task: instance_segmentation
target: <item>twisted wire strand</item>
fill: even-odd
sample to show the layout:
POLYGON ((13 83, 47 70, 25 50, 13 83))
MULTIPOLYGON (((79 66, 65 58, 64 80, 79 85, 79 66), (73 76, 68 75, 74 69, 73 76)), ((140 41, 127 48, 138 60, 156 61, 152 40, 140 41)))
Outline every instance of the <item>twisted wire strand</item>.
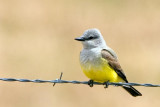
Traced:
MULTIPOLYGON (((77 81, 73 80, 71 81, 65 80, 61 80, 61 77, 60 79, 52 80, 43 80, 37 79, 33 80, 27 79, 22 79, 8 78, 0 78, 1 81, 6 81, 11 82, 15 81, 22 82, 26 82, 41 83, 54 83, 54 85, 58 83, 62 84, 60 83, 65 83, 80 84, 87 84, 88 86, 88 81, 77 81)), ((153 87, 160 87, 160 85, 151 84, 145 83, 146 84, 134 83, 124 83, 118 82, 120 83, 109 82, 108 85, 119 86, 127 85, 128 86, 138 86, 153 87)), ((103 83, 93 82, 94 85, 103 85, 103 83)))

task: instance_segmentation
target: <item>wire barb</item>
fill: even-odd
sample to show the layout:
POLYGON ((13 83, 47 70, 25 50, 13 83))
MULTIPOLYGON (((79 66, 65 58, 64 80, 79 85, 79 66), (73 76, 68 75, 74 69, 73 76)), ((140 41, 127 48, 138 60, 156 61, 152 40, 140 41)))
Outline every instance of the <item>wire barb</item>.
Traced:
MULTIPOLYGON (((61 72, 59 79, 55 79, 58 81, 60 81, 63 75, 63 72, 61 72)), ((53 88, 56 84, 55 82, 53 85, 53 88)))

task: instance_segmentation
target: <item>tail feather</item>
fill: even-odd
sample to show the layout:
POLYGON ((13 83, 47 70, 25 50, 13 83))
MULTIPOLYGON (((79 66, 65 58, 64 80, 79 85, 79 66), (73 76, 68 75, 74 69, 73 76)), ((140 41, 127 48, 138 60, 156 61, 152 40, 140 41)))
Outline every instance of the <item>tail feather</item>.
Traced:
POLYGON ((138 96, 142 96, 142 94, 137 90, 133 87, 131 86, 123 86, 124 89, 133 96, 136 97, 138 96))

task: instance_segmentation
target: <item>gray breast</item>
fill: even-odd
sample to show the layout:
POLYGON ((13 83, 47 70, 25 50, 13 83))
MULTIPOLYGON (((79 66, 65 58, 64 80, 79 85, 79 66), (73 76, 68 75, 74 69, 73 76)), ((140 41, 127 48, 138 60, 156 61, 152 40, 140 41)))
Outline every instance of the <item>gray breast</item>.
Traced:
POLYGON ((99 49, 93 48, 95 49, 86 50, 88 49, 83 49, 80 54, 80 63, 83 65, 90 63, 89 64, 97 65, 97 63, 100 63, 101 59, 100 61, 101 57, 101 50, 99 49))

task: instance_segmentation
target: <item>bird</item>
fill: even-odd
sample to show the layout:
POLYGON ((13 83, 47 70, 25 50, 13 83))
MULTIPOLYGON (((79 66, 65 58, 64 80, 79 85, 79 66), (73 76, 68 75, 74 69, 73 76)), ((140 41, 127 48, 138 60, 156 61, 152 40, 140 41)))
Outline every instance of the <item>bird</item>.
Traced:
MULTIPOLYGON (((85 31, 82 36, 75 38, 75 40, 79 41, 82 43, 83 47, 82 51, 80 53, 80 63, 83 73, 90 79, 88 83, 90 86, 91 87, 93 86, 93 82, 97 82, 104 83, 108 88, 108 84, 106 83, 113 82, 121 82, 128 83, 126 76, 121 67, 116 54, 113 49, 110 48, 106 43, 102 35, 98 29, 94 28, 93 28, 85 31)), ((136 89, 132 86, 123 85, 122 87, 130 94, 134 97, 141 96, 143 95, 136 89)))

